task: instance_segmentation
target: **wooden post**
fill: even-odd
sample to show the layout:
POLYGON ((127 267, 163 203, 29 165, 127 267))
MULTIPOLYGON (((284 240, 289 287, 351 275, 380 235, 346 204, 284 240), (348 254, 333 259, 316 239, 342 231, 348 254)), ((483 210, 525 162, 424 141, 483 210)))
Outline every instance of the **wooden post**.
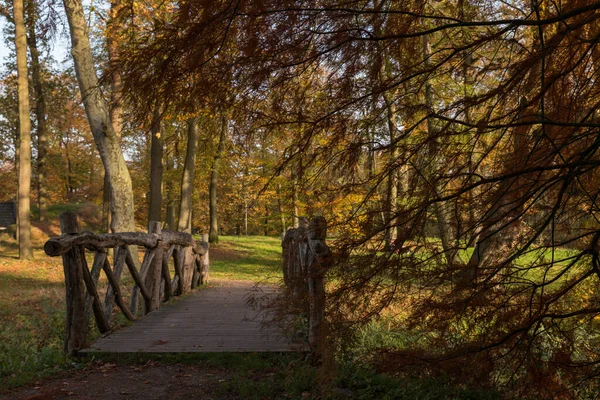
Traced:
POLYGON ((322 356, 323 331, 325 316, 325 291, 324 278, 326 270, 330 265, 331 261, 331 252, 325 242, 327 226, 326 221, 323 217, 316 217, 311 220, 307 230, 307 234, 308 252, 306 261, 307 271, 307 286, 309 298, 309 344, 313 352, 319 356, 322 356))
POLYGON ((210 273, 209 258, 209 234, 202 234, 202 246, 204 246, 206 250, 204 254, 200 256, 201 279, 200 280, 201 284, 208 284, 209 280, 210 273))
POLYGON ((147 290, 151 297, 151 308, 148 312, 158 309, 160 305, 160 291, 162 272, 162 264, 164 248, 163 249, 162 231, 161 222, 157 221, 151 221, 149 224, 149 233, 153 233, 159 235, 159 239, 156 247, 154 257, 145 278, 145 285, 147 290))
MULTIPOLYGON (((62 255, 65 279, 66 295, 66 302, 67 310, 65 336, 65 353, 69 355, 76 355, 78 351, 85 347, 87 330, 85 314, 85 309, 86 299, 82 269, 84 267, 88 268, 82 264, 82 260, 85 260, 84 246, 73 246, 69 251, 62 255)), ((76 234, 78 230, 77 215, 72 212, 66 212, 60 215, 61 234, 66 235, 76 234)))
POLYGON ((193 246, 187 246, 181 250, 182 255, 183 259, 183 265, 182 272, 184 277, 183 282, 183 293, 189 292, 192 288, 192 282, 193 274, 195 266, 195 257, 193 251, 193 246))

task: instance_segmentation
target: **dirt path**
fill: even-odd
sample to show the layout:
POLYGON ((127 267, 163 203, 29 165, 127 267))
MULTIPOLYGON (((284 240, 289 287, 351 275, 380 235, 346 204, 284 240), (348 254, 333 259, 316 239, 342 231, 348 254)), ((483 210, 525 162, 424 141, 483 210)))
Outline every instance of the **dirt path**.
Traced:
MULTIPOLYGON (((94 362, 84 370, 71 372, 68 376, 37 382, 35 386, 18 389, 0 394, 1 400, 16 399, 39 400, 62 399, 107 399, 111 400, 126 399, 142 399, 146 400, 161 399, 237 399, 248 398, 239 394, 235 382, 239 377, 239 372, 220 367, 208 367, 186 364, 166 364, 150 361, 141 365, 118 365, 110 363, 94 362)), ((263 372, 244 376, 244 379, 263 380, 274 373, 262 371, 263 372)))

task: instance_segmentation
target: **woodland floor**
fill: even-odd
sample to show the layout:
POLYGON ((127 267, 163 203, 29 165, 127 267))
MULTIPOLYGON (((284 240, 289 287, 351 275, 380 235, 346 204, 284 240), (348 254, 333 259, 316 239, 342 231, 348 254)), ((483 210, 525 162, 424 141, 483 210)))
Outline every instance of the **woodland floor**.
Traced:
MULTIPOLYGON (((104 398, 117 399, 190 399, 194 398, 211 399, 229 399, 248 398, 248 393, 236 393, 231 390, 232 382, 239 378, 238 372, 228 368, 172 363, 149 362, 138 365, 122 365, 98 361, 89 363, 83 370, 63 374, 64 376, 38 382, 33 386, 21 388, 4 395, 0 395, 0 399, 26 399, 30 400, 55 399, 100 399, 104 398)), ((266 376, 274 374, 271 372, 261 372, 245 378, 260 381, 266 376)))

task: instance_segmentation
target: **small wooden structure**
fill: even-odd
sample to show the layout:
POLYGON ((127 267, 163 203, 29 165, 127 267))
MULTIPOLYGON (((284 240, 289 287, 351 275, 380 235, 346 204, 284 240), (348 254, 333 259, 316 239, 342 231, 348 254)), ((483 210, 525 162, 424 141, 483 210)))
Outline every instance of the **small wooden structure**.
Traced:
POLYGON ((299 227, 288 229, 282 241, 283 269, 284 281, 290 295, 295 300, 305 305, 305 313, 308 317, 308 323, 309 329, 308 338, 311 351, 318 355, 322 353, 323 329, 325 314, 325 274, 333 261, 332 253, 325 242, 327 227, 325 217, 315 217, 309 221, 301 217, 299 227))
POLYGON ((161 222, 149 222, 149 233, 130 232, 107 234, 96 234, 89 232, 79 232, 76 213, 66 212, 60 216, 62 236, 52 238, 45 243, 44 250, 50 256, 62 256, 65 276, 67 313, 66 326, 65 353, 74 354, 86 346, 90 314, 93 312, 99 332, 106 333, 112 329, 111 318, 115 301, 120 310, 127 319, 132 321, 136 319, 139 310, 138 301, 140 293, 143 301, 142 312, 146 314, 159 308, 161 302, 182 294, 199 285, 208 282, 209 274, 209 259, 207 234, 200 243, 195 243, 191 235, 186 233, 161 230, 161 222), (125 304, 124 291, 124 284, 120 279, 126 265, 134 281, 129 305, 125 304), (103 303, 98 290, 98 282, 101 270, 105 273, 108 283, 108 288, 103 303), (94 252, 94 261, 90 270, 85 255, 86 249, 94 252), (114 248, 114 268, 111 267, 107 252, 108 248, 114 248), (141 266, 138 260, 138 245, 145 249, 141 266), (174 262, 174 276, 172 279, 169 264, 172 258, 174 262))
POLYGON ((0 230, 4 230, 11 225, 16 224, 17 218, 17 211, 15 202, 0 202, 0 230))

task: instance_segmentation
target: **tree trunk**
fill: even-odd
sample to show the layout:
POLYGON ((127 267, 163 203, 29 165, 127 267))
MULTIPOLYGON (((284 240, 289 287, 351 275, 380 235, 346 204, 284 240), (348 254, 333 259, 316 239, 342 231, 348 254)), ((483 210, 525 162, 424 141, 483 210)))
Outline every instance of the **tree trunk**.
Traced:
POLYGON ((281 183, 278 183, 277 187, 278 203, 278 210, 280 215, 281 223, 282 235, 282 239, 285 235, 286 231, 286 221, 285 216, 283 211, 282 196, 282 190, 281 183))
POLYGON ((92 133, 111 186, 111 202, 110 207, 112 215, 111 227, 114 232, 125 231, 135 231, 133 196, 131 179, 120 146, 119 138, 110 118, 109 108, 100 90, 99 84, 94 67, 87 26, 81 0, 63 0, 64 5, 69 25, 75 69, 84 105, 92 133))
POLYGON ((27 45, 24 18, 24 13, 23 0, 14 0, 13 6, 15 29, 15 45, 17 57, 18 92, 19 118, 19 186, 18 193, 19 259, 29 259, 33 257, 31 242, 30 211, 31 158, 31 147, 29 105, 28 77, 27 62, 27 45))
POLYGON ((148 222, 157 221, 162 221, 161 217, 162 203, 162 190, 163 168, 163 140, 161 136, 161 130, 160 111, 158 105, 154 111, 150 132, 151 132, 151 149, 150 172, 150 190, 149 201, 148 222))
MULTIPOLYGON (((165 216, 166 227, 171 230, 176 230, 176 216, 174 198, 174 186, 171 180, 167 180, 165 185, 166 191, 166 218, 165 216)), ((174 168, 173 164, 174 164, 172 156, 167 149, 165 162, 167 173, 174 168)))
POLYGON ((398 187, 398 173, 395 165, 398 158, 398 147, 396 141, 396 107, 394 103, 394 99, 390 98, 389 93, 384 93, 383 95, 387 110, 387 116, 388 132, 390 141, 389 162, 389 169, 387 187, 387 191, 386 218, 385 223, 386 227, 385 234, 385 243, 387 250, 392 248, 398 236, 398 228, 396 222, 398 187))
POLYGON ((102 232, 110 233, 111 222, 110 201, 111 196, 110 191, 110 182, 107 174, 105 172, 103 182, 103 192, 102 215, 102 232))
POLYGON ((109 19, 107 23, 107 46, 110 70, 111 85, 110 117, 113 124, 113 128, 120 142, 123 122, 122 89, 122 79, 120 71, 118 68, 119 56, 119 51, 117 39, 118 35, 119 25, 118 19, 120 10, 123 6, 121 1, 112 0, 110 4, 109 19))
POLYGON ((298 199, 298 180, 296 176, 295 176, 293 177, 292 178, 292 196, 293 222, 293 226, 296 230, 299 226, 299 222, 298 199))
POLYGON ((179 212, 178 231, 192 233, 192 228, 191 220, 192 212, 192 199, 195 170, 196 157, 198 138, 198 117, 191 118, 187 121, 188 135, 186 155, 181 182, 181 191, 179 212))
POLYGON ((218 215, 217 208, 218 204, 217 199, 218 173, 220 161, 224 150, 227 127, 227 119, 225 114, 223 114, 221 123, 218 147, 217 148, 213 161, 211 172, 209 191, 210 198, 209 203, 210 224, 209 235, 209 243, 218 243, 219 238, 218 215))
MULTIPOLYGON (((457 252, 457 247, 451 244, 453 236, 452 229, 448 221, 448 214, 446 204, 435 202, 433 206, 434 213, 436 217, 439 236, 446 261, 451 265, 455 264, 457 252)), ((439 148, 439 144, 436 136, 435 127, 431 118, 427 118, 427 127, 429 139, 429 153, 432 160, 433 171, 431 175, 437 174, 438 167, 443 161, 437 153, 439 148)), ((428 114, 433 111, 433 95, 430 81, 426 79, 425 86, 425 101, 428 114)), ((424 64, 427 68, 430 64, 429 58, 431 57, 431 46, 428 35, 424 35, 422 40, 423 50, 424 64)), ((432 175, 432 189, 435 197, 439 197, 443 196, 444 189, 436 178, 432 175)))
POLYGON ((27 39, 31 57, 31 73, 36 101, 36 106, 35 111, 37 122, 37 135, 38 147, 37 164, 38 180, 37 178, 38 194, 39 220, 46 221, 48 204, 47 198, 46 175, 47 133, 46 110, 41 71, 35 26, 37 19, 37 12, 34 0, 29 0, 27 4, 27 21, 28 37, 27 39))

